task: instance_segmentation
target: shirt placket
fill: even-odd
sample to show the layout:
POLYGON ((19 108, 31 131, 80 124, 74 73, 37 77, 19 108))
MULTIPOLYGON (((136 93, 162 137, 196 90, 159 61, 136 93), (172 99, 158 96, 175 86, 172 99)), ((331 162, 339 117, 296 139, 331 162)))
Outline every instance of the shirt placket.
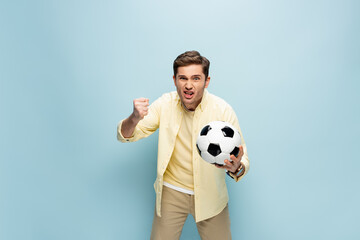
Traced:
POLYGON ((200 214, 199 208, 196 206, 199 206, 199 200, 200 198, 198 189, 200 188, 199 165, 196 149, 197 149, 195 146, 197 138, 198 132, 197 133, 199 121, 199 109, 197 108, 194 115, 192 127, 192 139, 193 149, 192 153, 193 165, 193 171, 194 189, 195 209, 195 220, 197 214, 200 214))

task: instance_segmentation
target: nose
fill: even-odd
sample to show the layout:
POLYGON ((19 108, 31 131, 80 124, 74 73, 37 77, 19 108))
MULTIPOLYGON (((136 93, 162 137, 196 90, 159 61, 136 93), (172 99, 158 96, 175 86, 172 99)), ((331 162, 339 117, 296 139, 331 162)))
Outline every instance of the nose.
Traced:
POLYGON ((185 89, 187 90, 191 90, 193 87, 191 83, 189 82, 191 81, 187 81, 185 85, 185 89))

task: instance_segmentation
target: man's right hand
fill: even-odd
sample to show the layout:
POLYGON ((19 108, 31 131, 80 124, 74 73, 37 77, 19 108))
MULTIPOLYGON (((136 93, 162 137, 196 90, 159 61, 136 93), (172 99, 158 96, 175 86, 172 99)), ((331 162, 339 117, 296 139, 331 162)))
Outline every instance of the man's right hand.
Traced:
POLYGON ((133 115, 136 121, 140 121, 141 120, 148 114, 149 100, 150 99, 144 98, 140 98, 133 100, 133 115))
POLYGON ((149 100, 150 99, 144 98, 139 98, 134 100, 133 101, 133 113, 126 119, 122 122, 121 130, 121 134, 126 138, 128 138, 132 136, 136 126, 140 120, 141 120, 148 114, 149 100))

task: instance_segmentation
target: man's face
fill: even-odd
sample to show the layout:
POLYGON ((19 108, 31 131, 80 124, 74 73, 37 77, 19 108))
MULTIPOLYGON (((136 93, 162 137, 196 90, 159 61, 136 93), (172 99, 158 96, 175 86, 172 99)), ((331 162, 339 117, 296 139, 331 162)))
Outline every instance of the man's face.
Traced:
POLYGON ((201 101, 204 93, 205 88, 207 88, 210 81, 210 77, 205 78, 203 71, 202 65, 193 64, 188 66, 178 67, 177 75, 173 77, 175 85, 177 89, 178 94, 184 106, 190 111, 194 111, 201 101))

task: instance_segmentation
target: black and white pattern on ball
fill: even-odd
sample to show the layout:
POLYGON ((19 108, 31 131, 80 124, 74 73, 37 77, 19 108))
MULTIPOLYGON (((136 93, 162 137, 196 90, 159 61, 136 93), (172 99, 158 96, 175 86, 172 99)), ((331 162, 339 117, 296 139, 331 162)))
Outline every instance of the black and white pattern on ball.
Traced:
POLYGON ((230 124, 226 122, 220 121, 215 121, 210 123, 203 127, 198 136, 196 144, 197 149, 200 155, 205 161, 209 163, 214 164, 224 165, 224 160, 227 159, 231 161, 230 155, 238 156, 239 152, 239 145, 241 144, 241 140, 240 133, 230 124))

